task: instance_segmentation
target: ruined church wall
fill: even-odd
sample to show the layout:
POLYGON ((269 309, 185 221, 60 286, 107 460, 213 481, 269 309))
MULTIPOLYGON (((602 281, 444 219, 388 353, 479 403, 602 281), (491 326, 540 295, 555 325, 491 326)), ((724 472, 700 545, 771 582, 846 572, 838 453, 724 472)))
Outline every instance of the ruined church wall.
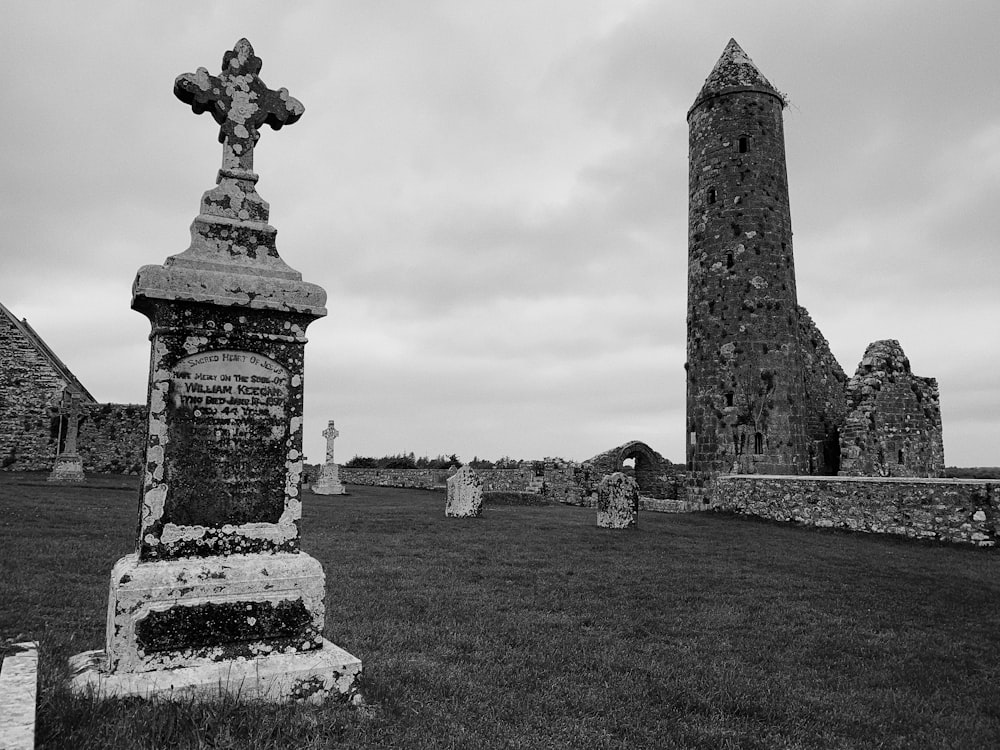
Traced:
POLYGON ((67 382, 12 325, 5 321, 0 326, 0 469, 15 471, 47 470, 51 468, 57 448, 58 426, 55 407, 67 382))
POLYGON ((78 451, 86 472, 122 474, 140 474, 144 463, 144 447, 147 423, 147 410, 145 405, 131 404, 97 404, 89 408, 79 426, 78 451))
POLYGON ((851 476, 937 477, 942 475, 944 464, 942 426, 937 382, 932 378, 924 378, 911 373, 910 364, 898 342, 894 340, 876 341, 869 346, 855 374, 846 385, 847 416, 841 432, 841 474, 851 476))
POLYGON ((904 536, 912 538, 994 547, 1000 537, 1000 482, 987 480, 949 480, 918 478, 834 477, 801 477, 746 475, 724 475, 717 478, 714 485, 715 508, 772 520, 796 522, 807 525, 904 536))
POLYGON ((805 383, 805 419, 807 435, 809 442, 809 474, 832 475, 838 473, 840 462, 839 432, 845 422, 847 409, 846 398, 847 376, 832 352, 827 341, 805 308, 799 306, 799 340, 805 383))

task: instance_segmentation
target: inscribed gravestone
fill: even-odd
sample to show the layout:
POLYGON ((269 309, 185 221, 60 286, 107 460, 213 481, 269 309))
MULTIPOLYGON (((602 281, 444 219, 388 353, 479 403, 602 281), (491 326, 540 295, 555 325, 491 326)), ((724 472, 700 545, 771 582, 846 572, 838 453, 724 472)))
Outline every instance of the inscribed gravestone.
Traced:
POLYGON ((328 424, 327 429, 323 431, 323 436, 327 439, 326 460, 322 467, 319 479, 312 487, 312 491, 316 494, 330 495, 337 494, 346 494, 346 490, 339 478, 339 468, 334 459, 334 441, 339 434, 335 427, 333 419, 328 424))
POLYGON ((465 465, 447 480, 447 499, 445 513, 446 517, 477 517, 481 514, 482 502, 482 483, 480 478, 470 465, 465 465))
POLYGON ((216 187, 203 194, 200 213, 191 226, 191 247, 159 265, 141 267, 133 286, 133 307, 148 317, 152 323, 148 430, 136 552, 117 561, 112 574, 105 650, 74 657, 74 689, 93 687, 107 696, 229 692, 269 700, 306 699, 318 702, 331 694, 351 692, 361 662, 323 637, 325 580, 320 563, 299 549, 304 344, 306 326, 326 313, 324 290, 306 282, 278 256, 267 203, 256 193, 252 154, 264 123, 276 129, 299 120, 304 108, 283 89, 271 92, 258 77, 262 63, 244 38, 225 54, 219 77, 202 69, 177 78, 174 93, 198 114, 209 110, 219 124, 224 156, 216 187))
POLYGON ((633 478, 621 472, 616 472, 604 477, 598 485, 597 514, 597 527, 617 529, 635 527, 637 518, 639 501, 639 487, 633 478))

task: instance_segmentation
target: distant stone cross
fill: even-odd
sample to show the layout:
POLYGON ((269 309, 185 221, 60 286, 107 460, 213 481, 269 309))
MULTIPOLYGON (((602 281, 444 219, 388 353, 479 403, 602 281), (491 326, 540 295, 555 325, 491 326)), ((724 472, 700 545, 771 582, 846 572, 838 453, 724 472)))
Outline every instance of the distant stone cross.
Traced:
POLYGON ((253 149, 260 136, 259 130, 265 123, 278 131, 283 125, 295 123, 305 111, 299 100, 289 96, 287 89, 270 90, 258 75, 262 65, 261 59, 256 57, 249 41, 244 38, 238 41, 233 49, 224 54, 221 73, 217 76, 210 75, 202 66, 194 73, 185 73, 175 79, 174 94, 197 114, 210 110, 214 119, 220 126, 219 140, 223 145, 223 161, 220 176, 256 180, 253 170, 253 149))
POLYGON ((334 463, 334 439, 339 436, 339 431, 334 428, 334 421, 331 420, 328 424, 328 428, 321 434, 327 439, 326 458, 326 463, 330 464, 334 463))
POLYGON ((73 455, 77 454, 77 445, 79 425, 81 410, 78 397, 64 390, 63 395, 62 410, 67 419, 67 424, 65 438, 63 448, 60 454, 73 455))

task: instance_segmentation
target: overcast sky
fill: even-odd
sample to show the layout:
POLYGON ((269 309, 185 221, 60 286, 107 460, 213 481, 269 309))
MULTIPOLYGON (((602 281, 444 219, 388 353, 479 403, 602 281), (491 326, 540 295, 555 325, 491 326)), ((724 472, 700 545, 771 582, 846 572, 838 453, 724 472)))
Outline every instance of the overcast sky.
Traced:
POLYGON ((173 97, 173 78, 202 66, 218 74, 223 53, 245 35, 263 61, 262 78, 271 88, 286 87, 307 110, 299 122, 276 133, 266 128, 255 152, 259 193, 269 202, 282 258, 329 292, 328 317, 311 324, 306 352, 305 452, 311 461, 322 461, 326 420, 338 423, 337 459, 404 452, 582 460, 636 438, 674 461, 683 462, 688 109, 730 37, 735 37, 768 79, 790 99, 785 124, 798 294, 850 376, 871 340, 898 338, 918 375, 938 378, 948 465, 1000 465, 1000 52, 1000 4, 984 2, 834 2, 424 1, 2 3, 0 155, 3 241, 0 302, 25 317, 99 401, 145 402, 149 322, 128 307, 135 270, 185 250, 202 191, 212 187, 222 157, 215 123, 173 97))

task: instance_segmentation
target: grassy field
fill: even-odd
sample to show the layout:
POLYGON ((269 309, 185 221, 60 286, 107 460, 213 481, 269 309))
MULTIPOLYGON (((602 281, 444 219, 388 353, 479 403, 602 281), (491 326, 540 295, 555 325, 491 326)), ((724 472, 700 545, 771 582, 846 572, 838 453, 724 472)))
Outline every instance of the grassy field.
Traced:
POLYGON ((974 748, 995 746, 1000 736, 1000 555, 992 552, 761 523, 730 516, 641 514, 636 530, 597 530, 593 510, 563 506, 495 506, 478 519, 445 519, 443 493, 352 487, 349 497, 306 496, 302 547, 323 562, 327 577, 327 637, 363 659, 365 706, 244 706, 233 702, 148 704, 137 700, 95 702, 69 695, 64 686, 70 654, 102 646, 108 581, 112 563, 132 547, 138 502, 132 479, 95 478, 87 488, 49 488, 41 475, 0 475, 0 640, 37 639, 42 650, 37 746, 45 748, 874 748, 974 748))

